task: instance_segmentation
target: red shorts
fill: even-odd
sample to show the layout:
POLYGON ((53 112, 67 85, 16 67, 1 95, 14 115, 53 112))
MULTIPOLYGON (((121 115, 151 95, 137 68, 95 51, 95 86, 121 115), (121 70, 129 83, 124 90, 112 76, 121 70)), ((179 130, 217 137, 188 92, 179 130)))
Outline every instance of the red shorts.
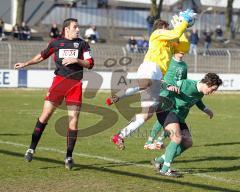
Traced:
POLYGON ((56 105, 60 105, 62 102, 64 98, 65 100, 66 105, 76 105, 80 106, 82 102, 82 81, 80 80, 67 79, 67 78, 60 76, 56 75, 53 80, 52 84, 48 91, 47 95, 44 99, 52 102, 56 105))

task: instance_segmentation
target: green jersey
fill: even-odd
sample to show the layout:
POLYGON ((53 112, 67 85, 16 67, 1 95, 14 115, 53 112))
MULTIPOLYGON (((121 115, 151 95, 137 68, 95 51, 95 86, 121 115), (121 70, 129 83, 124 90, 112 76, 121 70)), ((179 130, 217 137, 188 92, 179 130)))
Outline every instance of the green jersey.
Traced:
POLYGON ((164 77, 164 82, 165 80, 167 84, 176 85, 176 82, 183 79, 187 79, 187 75, 188 69, 187 64, 183 61, 177 61, 176 59, 172 58, 167 71, 166 75, 164 77))
MULTIPOLYGON (((170 62, 168 70, 163 79, 166 85, 172 85, 176 86, 176 82, 180 80, 185 79, 187 78, 187 74, 188 68, 187 64, 183 61, 178 61, 173 57, 170 62)), ((163 99, 165 99, 162 105, 162 109, 164 110, 168 110, 172 105, 174 101, 173 96, 174 93, 169 91, 165 89, 162 89, 160 93, 160 96, 165 98, 163 99)))
POLYGON ((187 79, 183 80, 177 81, 177 86, 178 86, 180 90, 180 94, 174 94, 174 100, 175 100, 173 109, 171 111, 175 112, 179 119, 181 123, 185 123, 185 120, 188 114, 191 107, 196 104, 197 105, 199 109, 204 110, 205 106, 202 102, 201 98, 202 99, 204 95, 203 93, 198 91, 197 86, 197 81, 187 79))

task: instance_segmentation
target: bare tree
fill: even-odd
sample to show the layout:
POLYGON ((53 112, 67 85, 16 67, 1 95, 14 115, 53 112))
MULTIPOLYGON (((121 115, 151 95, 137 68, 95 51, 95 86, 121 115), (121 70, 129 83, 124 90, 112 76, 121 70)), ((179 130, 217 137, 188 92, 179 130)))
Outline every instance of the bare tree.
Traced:
POLYGON ((22 23, 24 19, 24 15, 25 7, 26 0, 17 0, 17 15, 16 22, 17 24, 21 24, 22 23))
POLYGON ((150 12, 150 16, 155 17, 156 17, 157 13, 157 5, 156 0, 151 0, 151 5, 150 12))
POLYGON ((161 18, 161 14, 163 5, 163 1, 165 0, 160 0, 160 1, 158 5, 157 13, 156 18, 162 19, 161 18))
POLYGON ((226 17, 226 29, 229 35, 230 38, 231 36, 231 26, 233 23, 231 22, 233 22, 232 18, 233 12, 233 4, 234 0, 228 0, 226 12, 225 19, 226 17))
POLYGON ((159 4, 157 6, 157 1, 155 0, 151 0, 150 17, 151 16, 155 18, 160 19, 161 17, 162 8, 163 2, 165 0, 160 0, 159 4))

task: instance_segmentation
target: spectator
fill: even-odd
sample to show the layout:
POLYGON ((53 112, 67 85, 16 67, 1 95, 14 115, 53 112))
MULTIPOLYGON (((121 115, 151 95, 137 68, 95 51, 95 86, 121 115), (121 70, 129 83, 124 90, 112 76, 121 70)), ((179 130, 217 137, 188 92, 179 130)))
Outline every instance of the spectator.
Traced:
POLYGON ((148 35, 150 36, 152 32, 153 25, 155 20, 155 17, 150 15, 149 15, 146 20, 147 21, 147 25, 148 35))
POLYGON ((12 29, 12 35, 14 39, 20 39, 20 28, 18 24, 15 24, 12 29))
POLYGON ((209 53, 209 49, 211 45, 212 40, 211 36, 214 34, 208 29, 203 33, 204 37, 204 55, 203 53, 204 56, 209 53))
POLYGON ((55 39, 59 37, 60 35, 59 28, 58 30, 57 24, 53 23, 51 28, 49 36, 53 39, 55 39))
POLYGON ((29 27, 27 26, 25 22, 22 22, 22 24, 20 28, 20 40, 30 40, 31 36, 31 32, 29 27))
POLYGON ((127 50, 130 52, 137 52, 137 42, 135 38, 133 37, 135 36, 131 36, 129 40, 128 39, 127 50))
POLYGON ((0 17, 0 39, 1 41, 4 37, 4 22, 0 17))
POLYGON ((197 53, 197 45, 199 41, 198 33, 196 29, 194 27, 192 31, 193 32, 191 32, 189 40, 190 42, 190 49, 189 54, 192 54, 196 55, 197 53))
POLYGON ((92 43, 94 43, 98 42, 98 41, 100 37, 100 36, 97 30, 95 25, 92 25, 90 28, 86 29, 85 34, 86 35, 84 35, 86 39, 92 43))
POLYGON ((147 49, 148 49, 149 43, 145 36, 144 37, 138 40, 137 41, 137 48, 139 53, 146 53, 147 49))
POLYGON ((221 41, 221 43, 224 39, 223 36, 223 32, 221 26, 222 25, 217 25, 215 32, 215 36, 217 41, 221 41))

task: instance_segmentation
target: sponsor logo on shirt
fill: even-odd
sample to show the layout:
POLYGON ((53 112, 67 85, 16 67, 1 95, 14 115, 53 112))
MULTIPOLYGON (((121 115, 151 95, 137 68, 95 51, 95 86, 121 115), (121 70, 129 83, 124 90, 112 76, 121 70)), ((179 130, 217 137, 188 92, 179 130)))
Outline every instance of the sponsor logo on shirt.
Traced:
POLYGON ((60 49, 59 52, 59 58, 78 58, 78 54, 79 50, 77 49, 60 49))
POLYGON ((79 43, 74 42, 74 44, 73 42, 74 48, 78 48, 79 47, 79 43))
POLYGON ((64 43, 60 43, 59 45, 63 47, 64 45, 64 43))

